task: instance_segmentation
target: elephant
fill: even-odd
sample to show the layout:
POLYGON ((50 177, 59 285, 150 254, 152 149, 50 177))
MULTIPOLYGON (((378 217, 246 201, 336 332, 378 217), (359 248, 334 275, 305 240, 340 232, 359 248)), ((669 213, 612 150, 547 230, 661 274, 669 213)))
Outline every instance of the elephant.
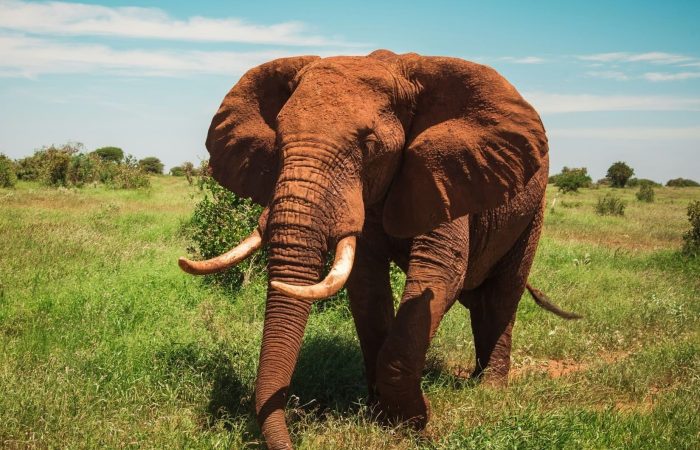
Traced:
POLYGON ((527 282, 543 223, 544 197, 548 176, 548 142, 539 115, 502 76, 490 67, 451 57, 436 57, 377 50, 366 56, 302 56, 276 59, 249 70, 226 95, 211 123, 206 141, 212 176, 226 188, 265 207, 256 228, 238 247, 207 261, 178 260, 181 268, 190 274, 205 274, 229 268, 265 245, 268 252, 268 284, 262 340, 255 390, 255 411, 268 448, 292 448, 284 414, 290 380, 295 367, 312 303, 346 287, 363 357, 370 401, 386 420, 403 422, 420 431, 429 419, 429 402, 420 389, 427 349, 444 315, 457 300, 470 311, 477 364, 472 376, 496 383, 506 382, 510 366, 511 334, 519 299, 527 288, 538 304, 566 318, 576 317, 557 308, 527 282), (406 273, 405 290, 395 313, 389 275, 391 261, 406 273), (334 261, 327 275, 322 278, 326 260, 334 248, 334 261))

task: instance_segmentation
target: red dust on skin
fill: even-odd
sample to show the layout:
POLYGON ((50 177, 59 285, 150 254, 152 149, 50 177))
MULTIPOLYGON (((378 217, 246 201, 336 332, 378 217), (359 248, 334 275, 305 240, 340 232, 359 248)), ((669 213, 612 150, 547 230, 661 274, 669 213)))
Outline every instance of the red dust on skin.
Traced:
POLYGON ((227 94, 212 121, 206 142, 213 177, 233 192, 267 207, 259 229, 269 255, 266 311, 256 390, 256 411, 268 448, 292 447, 284 417, 284 407, 310 309, 310 302, 273 286, 307 287, 320 282, 328 251, 353 236, 354 263, 347 284, 351 309, 363 354, 370 402, 379 408, 390 422, 400 421, 420 430, 428 423, 430 407, 419 386, 427 349, 442 318, 457 299, 470 310, 478 364, 471 376, 505 382, 510 368, 511 332, 519 299, 524 291, 541 230, 548 165, 547 138, 538 114, 503 77, 491 68, 455 58, 425 56, 378 50, 365 57, 331 57, 302 56, 275 60, 249 70, 227 94), (395 313, 388 273, 391 260, 407 273, 406 287, 398 309, 395 313))

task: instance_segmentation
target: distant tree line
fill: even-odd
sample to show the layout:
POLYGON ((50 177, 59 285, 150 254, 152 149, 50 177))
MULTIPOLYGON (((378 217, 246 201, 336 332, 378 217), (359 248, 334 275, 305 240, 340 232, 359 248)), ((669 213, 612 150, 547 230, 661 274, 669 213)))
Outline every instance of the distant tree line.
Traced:
POLYGON ((99 148, 88 153, 82 143, 70 142, 59 146, 53 145, 36 150, 33 155, 13 161, 4 155, 0 155, 0 187, 13 187, 17 180, 36 181, 46 186, 59 187, 81 187, 86 185, 99 183, 118 189, 144 188, 150 185, 147 174, 163 174, 163 165, 158 158, 150 157, 139 160, 130 155, 125 155, 121 148, 111 146, 99 148))
MULTIPOLYGON (((650 179, 633 177, 635 170, 623 161, 619 161, 612 164, 609 168, 605 177, 593 183, 585 167, 575 168, 564 166, 561 172, 549 177, 549 183, 558 187, 560 192, 564 193, 571 192, 577 192, 579 188, 584 188, 598 186, 610 186, 616 188, 633 187, 644 187, 645 192, 644 197, 649 199, 648 188, 661 187, 662 184, 650 179)), ((700 183, 693 180, 681 178, 676 178, 668 181, 665 186, 672 187, 695 187, 700 186, 700 183)))

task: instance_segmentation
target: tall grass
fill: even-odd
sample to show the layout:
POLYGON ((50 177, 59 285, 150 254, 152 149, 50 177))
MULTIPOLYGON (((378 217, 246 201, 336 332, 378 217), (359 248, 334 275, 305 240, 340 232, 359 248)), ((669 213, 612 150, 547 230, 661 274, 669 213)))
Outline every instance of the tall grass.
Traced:
MULTIPOLYGON (((176 261, 189 244, 179 231, 201 195, 181 177, 152 178, 152 190, 117 191, 100 187, 81 190, 52 190, 21 181, 14 190, 0 190, 0 447, 134 448, 258 448, 262 441, 252 410, 253 389, 264 313, 265 282, 256 280, 231 296, 179 271, 176 261)), ((655 203, 633 202, 635 190, 615 190, 628 204, 625 217, 597 216, 593 208, 605 189, 566 195, 568 207, 547 209, 544 233, 530 280, 564 307, 585 314, 585 320, 566 323, 536 307, 529 298, 523 297, 514 331, 513 374, 508 389, 475 385, 458 376, 474 365, 468 312, 458 304, 447 315, 431 347, 422 386, 433 403, 433 418, 424 436, 376 425, 366 405, 361 356, 347 302, 341 298, 314 306, 292 387, 287 416, 298 448, 693 448, 700 434, 700 323, 700 260, 680 256, 688 201, 700 199, 700 188, 657 189, 655 203)), ((398 291, 403 277, 395 273, 393 281, 398 291)))

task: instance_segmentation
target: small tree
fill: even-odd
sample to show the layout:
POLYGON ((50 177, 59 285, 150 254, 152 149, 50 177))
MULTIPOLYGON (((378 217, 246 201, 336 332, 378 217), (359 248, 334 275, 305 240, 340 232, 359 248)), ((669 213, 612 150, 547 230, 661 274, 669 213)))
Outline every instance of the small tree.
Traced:
POLYGON ((592 181, 591 177, 587 174, 587 170, 585 167, 579 168, 569 168, 565 166, 560 174, 559 174, 549 178, 559 189, 562 193, 571 192, 577 192, 579 188, 590 187, 592 181))
POLYGON ((169 174, 172 176, 176 176, 178 177, 185 176, 185 171, 182 166, 174 166, 169 170, 169 174))
POLYGON ((607 176, 611 181, 612 187, 623 188, 634 173, 634 170, 625 163, 621 161, 618 161, 611 165, 607 172, 607 176))
POLYGON ((11 188, 15 186, 17 180, 16 171, 15 165, 12 160, 3 154, 0 153, 0 188, 11 188))
POLYGON ((162 174, 164 166, 162 162, 156 157, 147 157, 138 161, 138 165, 144 171, 148 173, 158 174, 162 174))
POLYGON ((637 200, 650 203, 654 201, 655 193, 653 189, 651 184, 641 184, 639 191, 636 194, 637 200))
POLYGON ((93 153, 100 157, 104 161, 110 161, 114 162, 119 163, 123 160, 124 156, 124 152, 121 148, 110 146, 97 148, 93 153))
POLYGON ((684 233, 683 238, 684 242, 683 249, 684 254, 695 257, 700 256, 700 201, 693 201, 688 206, 687 213, 689 221, 691 225, 691 229, 684 233))

